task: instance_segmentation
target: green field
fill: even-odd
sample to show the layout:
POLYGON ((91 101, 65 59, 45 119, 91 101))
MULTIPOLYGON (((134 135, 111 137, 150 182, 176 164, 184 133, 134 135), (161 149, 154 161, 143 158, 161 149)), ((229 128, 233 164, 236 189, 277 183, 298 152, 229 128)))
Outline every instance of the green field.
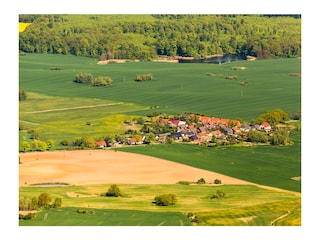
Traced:
POLYGON ((266 111, 279 108, 293 115, 301 111, 301 76, 289 76, 290 73, 301 73, 301 59, 287 59, 265 60, 252 62, 244 61, 234 62, 220 65, 208 64, 181 64, 146 62, 98 65, 96 59, 66 55, 28 54, 19 58, 19 88, 24 89, 28 96, 27 100, 19 103, 19 118, 26 128, 36 130, 43 140, 53 139, 59 141, 66 139, 73 140, 77 137, 88 136, 98 138, 106 135, 123 134, 126 129, 122 126, 123 120, 130 120, 138 116, 144 116, 153 111, 171 114, 179 114, 185 112, 192 112, 221 118, 240 119, 247 121, 254 119, 266 111), (80 72, 91 72, 95 77, 100 75, 112 77, 113 83, 112 87, 95 87, 74 83, 75 74, 80 72), (140 83, 134 81, 136 74, 151 73, 155 76, 152 81, 140 83), (238 81, 225 79, 228 75, 236 75, 240 77, 238 81), (235 66, 245 66, 246 70, 230 70, 235 66), (240 86, 239 81, 247 81, 248 86, 240 86), (58 67, 62 70, 49 70, 53 67, 58 67), (92 123, 91 127, 86 126, 87 121, 92 123), (151 106, 158 106, 158 109, 150 109, 151 106), (81 108, 89 105, 91 108, 81 108))
MULTIPOLYGON (((209 64, 181 64, 146 62, 98 65, 96 59, 80 57, 59 55, 45 55, 29 54, 25 56, 20 56, 19 63, 19 86, 27 92, 35 92, 51 96, 62 97, 71 97, 107 100, 117 102, 132 103, 146 107, 159 106, 158 111, 172 113, 190 112, 225 118, 241 118, 245 120, 250 120, 271 109, 282 109, 293 114, 301 110, 300 77, 289 76, 290 73, 301 73, 301 59, 287 59, 265 60, 252 62, 242 61, 219 65, 209 64), (104 88, 96 88, 74 83, 73 80, 77 72, 89 72, 96 76, 102 75, 111 77, 113 81, 113 86, 104 88), (154 74, 154 80, 144 83, 138 83, 134 81, 136 74, 150 73, 154 74), (240 77, 238 81, 225 79, 228 75, 236 75, 240 77), (230 70, 234 66, 245 66, 246 70, 230 70), (239 86, 239 81, 249 82, 247 86, 239 86), (63 70, 56 71, 50 70, 51 67, 59 67, 63 70)), ((132 109, 131 112, 136 112, 140 115, 147 112, 142 110, 132 109)))
POLYGON ((213 185, 186 185, 173 184, 169 185, 118 185, 124 194, 124 197, 116 198, 99 196, 101 193, 106 191, 110 185, 96 185, 80 186, 58 187, 24 187, 20 188, 20 196, 30 197, 37 196, 43 192, 48 192, 53 198, 57 197, 61 197, 63 202, 63 208, 59 208, 54 210, 42 210, 33 221, 20 221, 19 225, 58 225, 63 226, 67 225, 78 226, 84 225, 93 226, 98 225, 113 226, 117 225, 128 226, 148 225, 151 226, 161 225, 182 226, 191 225, 190 221, 187 217, 188 213, 192 213, 204 220, 202 225, 221 225, 221 219, 214 222, 217 215, 220 218, 226 212, 224 225, 268 225, 271 221, 289 210, 292 212, 288 221, 284 220, 283 225, 298 225, 301 220, 299 197, 291 193, 281 192, 264 189, 256 186, 242 185, 215 186, 213 185), (164 193, 172 193, 176 194, 178 200, 176 205, 164 207, 156 206, 152 203, 155 196, 164 193), (218 189, 225 192, 226 196, 221 199, 210 199, 210 196, 215 193, 218 189), (96 214, 82 214, 76 213, 77 209, 88 210, 94 209, 96 214), (254 221, 243 222, 241 219, 246 218, 254 215, 254 221), (76 194, 81 197, 69 197, 68 192, 76 194))

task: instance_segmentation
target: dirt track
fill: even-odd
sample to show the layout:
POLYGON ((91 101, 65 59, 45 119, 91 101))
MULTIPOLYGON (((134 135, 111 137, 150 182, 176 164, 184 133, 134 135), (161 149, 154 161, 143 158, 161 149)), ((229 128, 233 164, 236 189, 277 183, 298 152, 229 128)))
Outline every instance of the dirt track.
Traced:
POLYGON ((24 153, 20 154, 20 161, 23 163, 19 165, 19 185, 22 186, 28 184, 54 182, 63 182, 76 185, 95 184, 105 183, 150 184, 174 184, 180 181, 196 181, 202 177, 208 182, 212 183, 215 179, 219 179, 225 184, 251 184, 251 183, 213 172, 199 169, 161 159, 143 155, 109 150, 83 150, 81 151, 64 151, 29 153, 24 153))

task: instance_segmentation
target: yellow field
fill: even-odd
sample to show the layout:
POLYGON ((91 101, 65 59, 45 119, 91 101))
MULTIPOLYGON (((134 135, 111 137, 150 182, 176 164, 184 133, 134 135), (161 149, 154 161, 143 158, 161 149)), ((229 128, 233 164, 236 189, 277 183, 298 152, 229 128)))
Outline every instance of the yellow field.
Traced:
POLYGON ((31 23, 27 23, 19 22, 19 32, 23 32, 31 23))

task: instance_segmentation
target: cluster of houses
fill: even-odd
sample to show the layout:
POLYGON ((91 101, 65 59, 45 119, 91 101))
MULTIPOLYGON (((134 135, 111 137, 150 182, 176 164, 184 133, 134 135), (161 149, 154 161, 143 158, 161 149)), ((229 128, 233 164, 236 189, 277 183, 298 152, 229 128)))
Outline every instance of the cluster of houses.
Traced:
MULTIPOLYGON (((228 119, 204 116, 197 116, 197 122, 195 123, 189 124, 185 121, 178 119, 171 118, 165 119, 158 119, 157 122, 161 124, 167 124, 173 131, 165 133, 157 134, 155 136, 155 140, 158 142, 163 143, 167 142, 167 139, 170 138, 174 141, 182 141, 189 142, 195 144, 200 144, 210 142, 214 136, 214 138, 219 141, 227 140, 228 136, 231 136, 236 138, 240 136, 242 137, 246 135, 249 131, 254 130, 268 132, 270 132, 272 129, 268 122, 263 122, 260 124, 246 124, 242 123, 238 120, 232 120, 228 119)), ((145 136, 142 136, 139 142, 135 137, 125 138, 125 144, 130 145, 148 144, 151 143, 147 141, 145 136)), ((97 142, 97 147, 105 147, 106 143, 103 141, 97 142)))
MULTIPOLYGON (((198 123, 189 125, 184 121, 177 119, 168 118, 167 122, 172 128, 176 128, 176 133, 166 133, 157 135, 156 139, 160 142, 164 142, 168 136, 170 138, 177 141, 182 140, 188 141, 195 144, 199 144, 211 141, 213 136, 218 140, 226 140, 228 136, 232 136, 237 137, 240 135, 244 136, 248 132, 251 130, 255 130, 267 132, 271 131, 271 125, 267 122, 263 122, 260 124, 243 124, 238 120, 232 120, 221 118, 212 117, 204 116, 198 116, 198 123)), ((162 122, 165 120, 161 120, 162 122)))

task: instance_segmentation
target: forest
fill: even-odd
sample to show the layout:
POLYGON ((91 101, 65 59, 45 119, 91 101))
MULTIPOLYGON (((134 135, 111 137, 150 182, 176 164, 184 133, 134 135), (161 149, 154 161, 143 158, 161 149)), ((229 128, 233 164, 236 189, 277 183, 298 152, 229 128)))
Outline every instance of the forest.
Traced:
POLYGON ((38 15, 19 15, 19 22, 31 23, 24 31, 19 33, 19 51, 29 53, 67 54, 97 58, 106 53, 107 59, 128 59, 151 60, 160 55, 165 55, 171 57, 178 56, 200 58, 217 54, 236 54, 243 57, 250 55, 259 58, 284 58, 301 56, 301 15, 295 15, 174 15, 170 14, 158 15, 117 14, 101 15, 78 14, 38 15))

